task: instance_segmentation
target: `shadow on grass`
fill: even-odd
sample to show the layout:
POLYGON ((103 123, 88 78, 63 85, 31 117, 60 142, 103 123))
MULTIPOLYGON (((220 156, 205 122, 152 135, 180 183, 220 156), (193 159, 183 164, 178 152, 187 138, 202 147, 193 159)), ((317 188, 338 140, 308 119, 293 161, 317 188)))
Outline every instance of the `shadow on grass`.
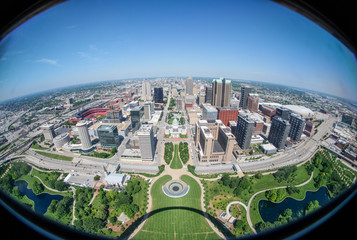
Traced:
POLYGON ((122 234, 120 238, 122 239, 126 239, 129 237, 145 218, 149 218, 158 213, 169 210, 173 210, 178 209, 185 210, 197 213, 203 216, 213 223, 225 236, 226 239, 234 238, 234 235, 219 221, 214 217, 206 212, 193 208, 187 207, 178 206, 176 207, 167 207, 154 210, 144 215, 139 218, 128 227, 122 234))

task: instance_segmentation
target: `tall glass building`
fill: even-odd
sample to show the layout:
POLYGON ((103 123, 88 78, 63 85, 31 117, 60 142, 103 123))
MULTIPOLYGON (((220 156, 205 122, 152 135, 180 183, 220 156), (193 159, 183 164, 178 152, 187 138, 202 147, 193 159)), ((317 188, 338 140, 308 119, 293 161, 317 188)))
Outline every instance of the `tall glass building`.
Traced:
POLYGON ((163 103, 163 88, 161 87, 157 88, 154 88, 154 102, 157 103, 163 103))
POLYGON ((140 128, 142 119, 144 114, 144 110, 143 106, 139 106, 132 109, 131 110, 131 119, 132 131, 134 132, 138 130, 140 128))
POLYGON ((117 148, 120 144, 120 139, 117 128, 115 125, 101 125, 97 130, 100 143, 103 148, 117 148))

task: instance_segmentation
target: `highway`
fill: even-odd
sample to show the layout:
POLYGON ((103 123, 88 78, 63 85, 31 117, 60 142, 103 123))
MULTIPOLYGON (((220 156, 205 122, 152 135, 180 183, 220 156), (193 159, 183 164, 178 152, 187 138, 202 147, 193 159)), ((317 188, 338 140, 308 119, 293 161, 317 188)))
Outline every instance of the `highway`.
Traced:
POLYGON ((255 160, 240 162, 237 163, 243 172, 250 172, 263 171, 271 169, 275 169, 290 165, 294 165, 304 161, 310 158, 313 154, 320 144, 320 139, 322 139, 325 134, 332 130, 333 126, 337 119, 336 117, 330 116, 318 127, 318 132, 311 138, 305 140, 300 143, 296 147, 277 154, 271 157, 264 157, 258 160, 255 160))

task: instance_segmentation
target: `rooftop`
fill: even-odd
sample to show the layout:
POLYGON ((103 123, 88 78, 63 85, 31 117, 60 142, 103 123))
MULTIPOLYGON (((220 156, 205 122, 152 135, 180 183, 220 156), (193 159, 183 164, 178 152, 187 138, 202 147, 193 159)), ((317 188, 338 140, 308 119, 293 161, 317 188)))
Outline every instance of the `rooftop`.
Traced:
POLYGON ((79 121, 76 125, 76 127, 80 127, 85 126, 87 125, 87 121, 86 120, 83 120, 79 121))
POLYGON ((206 126, 202 126, 201 129, 205 136, 205 138, 213 138, 213 136, 210 130, 206 126))

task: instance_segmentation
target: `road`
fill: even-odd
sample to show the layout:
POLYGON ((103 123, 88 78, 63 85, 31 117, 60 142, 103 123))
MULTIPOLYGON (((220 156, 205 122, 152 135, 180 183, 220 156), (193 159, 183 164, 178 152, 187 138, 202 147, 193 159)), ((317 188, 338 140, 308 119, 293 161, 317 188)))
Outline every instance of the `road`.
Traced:
POLYGON ((297 164, 306 160, 311 157, 320 144, 320 139, 327 133, 332 130, 333 124, 337 119, 331 116, 322 123, 318 128, 318 132, 313 137, 306 140, 302 142, 296 147, 277 154, 271 157, 264 157, 258 160, 238 162, 239 167, 241 168, 243 172, 253 172, 279 168, 285 166, 297 164))

